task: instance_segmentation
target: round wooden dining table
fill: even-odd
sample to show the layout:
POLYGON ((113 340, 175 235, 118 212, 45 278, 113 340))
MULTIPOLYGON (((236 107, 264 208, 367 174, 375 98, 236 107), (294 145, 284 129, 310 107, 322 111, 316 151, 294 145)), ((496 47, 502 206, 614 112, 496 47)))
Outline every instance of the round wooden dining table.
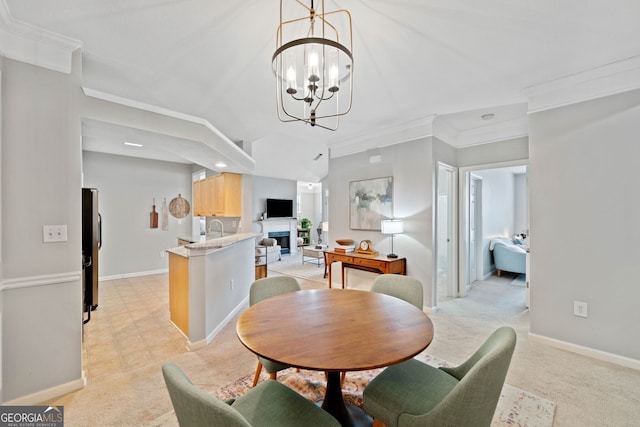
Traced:
POLYGON ((271 360, 298 368, 327 372, 327 386, 322 408, 334 416, 344 426, 371 425, 372 420, 360 408, 345 404, 342 393, 340 379, 340 372, 366 370, 388 366, 409 359, 424 350, 433 340, 433 324, 426 314, 408 302, 388 295, 368 291, 348 289, 317 289, 287 293, 266 299, 252 306, 239 316, 236 328, 239 339, 253 353, 271 360))

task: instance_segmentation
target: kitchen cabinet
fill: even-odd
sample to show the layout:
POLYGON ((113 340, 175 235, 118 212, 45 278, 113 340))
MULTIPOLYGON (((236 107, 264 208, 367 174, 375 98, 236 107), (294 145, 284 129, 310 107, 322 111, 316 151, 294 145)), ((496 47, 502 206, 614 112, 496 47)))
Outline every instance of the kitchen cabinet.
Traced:
POLYGON ((201 216, 214 216, 214 194, 213 196, 214 188, 214 177, 207 177, 201 181, 200 195, 201 199, 201 216))
POLYGON ((193 183, 193 203, 194 207, 193 211, 195 216, 210 216, 233 217, 240 217, 242 213, 241 194, 242 196, 242 175, 231 173, 222 173, 222 174, 211 176, 193 183))
POLYGON ((202 198, 201 196, 202 180, 193 182, 192 200, 193 204, 193 216, 202 216, 202 198))
POLYGON ((227 217, 240 217, 242 214, 242 175, 230 173, 223 173, 213 177, 213 189, 212 193, 213 197, 213 215, 227 217))
POLYGON ((170 252, 169 255, 169 309, 171 322, 179 328, 185 335, 189 336, 189 267, 188 258, 182 257, 170 252))

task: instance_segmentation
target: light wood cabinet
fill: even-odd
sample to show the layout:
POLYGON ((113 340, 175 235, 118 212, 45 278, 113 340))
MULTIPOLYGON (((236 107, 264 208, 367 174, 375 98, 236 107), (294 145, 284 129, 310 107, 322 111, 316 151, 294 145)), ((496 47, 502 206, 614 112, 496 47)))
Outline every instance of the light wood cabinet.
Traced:
POLYGON ((238 174, 226 173, 214 176, 213 189, 213 207, 215 216, 238 217, 242 215, 242 202, 241 198, 242 192, 242 176, 238 174))
POLYGON ((231 173, 223 173, 218 175, 212 176, 193 183, 193 194, 194 216, 200 216, 240 217, 242 213, 242 205, 241 201, 242 187, 242 175, 231 173))
POLYGON ((193 206, 193 216, 202 216, 202 198, 201 196, 202 180, 193 182, 192 198, 193 206))
POLYGON ((169 252, 169 301, 170 319, 185 335, 189 336, 189 263, 187 258, 169 252))
POLYGON ((214 191, 215 182, 214 181, 215 177, 207 177, 201 181, 201 187, 200 191, 201 201, 201 208, 202 216, 212 216, 215 214, 214 203, 215 197, 213 193, 214 191))

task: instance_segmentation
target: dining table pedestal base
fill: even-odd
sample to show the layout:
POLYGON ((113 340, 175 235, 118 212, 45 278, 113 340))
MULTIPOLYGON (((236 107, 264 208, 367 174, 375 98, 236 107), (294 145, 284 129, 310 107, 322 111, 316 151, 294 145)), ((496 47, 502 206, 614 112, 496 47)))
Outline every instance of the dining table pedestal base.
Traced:
POLYGON ((343 427, 371 427, 373 424, 373 419, 369 416, 359 407, 345 403, 342 393, 341 382, 340 380, 341 372, 327 372, 327 386, 324 400, 321 407, 339 421, 343 427))

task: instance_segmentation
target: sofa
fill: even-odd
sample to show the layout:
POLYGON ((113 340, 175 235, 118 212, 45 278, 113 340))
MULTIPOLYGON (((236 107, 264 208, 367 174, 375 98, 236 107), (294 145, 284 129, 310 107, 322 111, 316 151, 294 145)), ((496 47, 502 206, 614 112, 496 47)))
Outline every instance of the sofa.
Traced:
MULTIPOLYGON (((277 240, 273 238, 263 238, 256 241, 256 257, 259 255, 263 255, 266 253, 267 257, 266 258, 267 264, 269 264, 276 261, 280 261, 282 259, 281 252, 281 246, 277 244, 277 240)), ((264 261, 264 257, 260 257, 260 259, 256 258, 256 264, 263 263, 264 261)))
POLYGON ((505 237, 491 238, 489 250, 492 251, 497 274, 500 278, 502 271, 522 274, 526 274, 526 249, 523 243, 521 244, 521 240, 516 240, 505 237))

